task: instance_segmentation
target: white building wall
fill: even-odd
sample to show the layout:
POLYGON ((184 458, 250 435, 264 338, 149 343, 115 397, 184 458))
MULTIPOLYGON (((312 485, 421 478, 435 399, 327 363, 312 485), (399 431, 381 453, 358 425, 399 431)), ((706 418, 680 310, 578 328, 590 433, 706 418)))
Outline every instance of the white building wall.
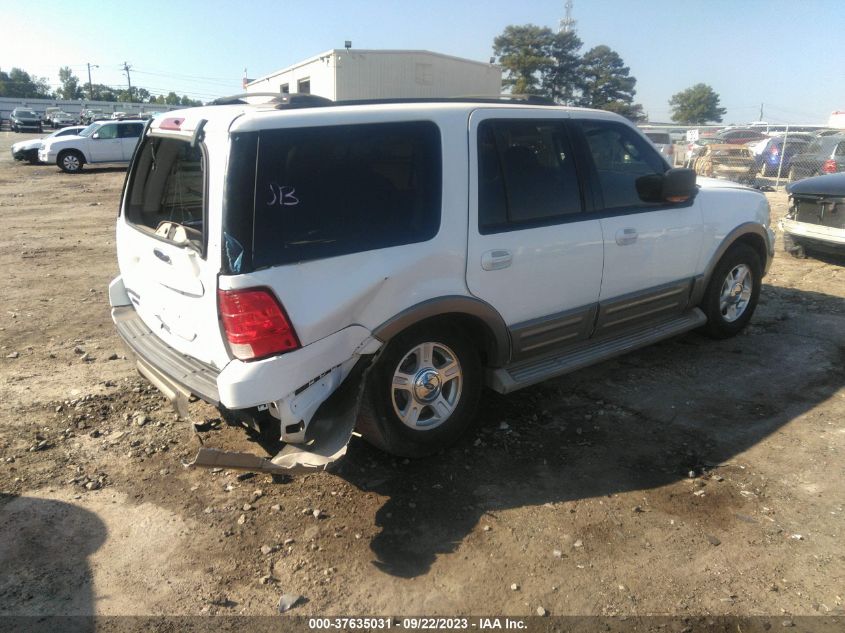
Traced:
POLYGON ((421 51, 355 51, 337 50, 335 54, 337 73, 337 99, 456 97, 461 96, 497 96, 501 94, 501 69, 497 66, 469 61, 421 51))
POLYGON ((247 92, 265 92, 280 93, 283 85, 288 84, 290 94, 298 92, 299 82, 306 79, 310 81, 310 93, 329 98, 335 100, 335 78, 334 59, 330 53, 320 57, 316 57, 289 68, 256 80, 247 85, 247 92))
POLYGON ((425 51, 379 51, 335 49, 285 69, 250 82, 247 86, 247 92, 281 92, 282 85, 288 84, 290 93, 297 92, 298 80, 310 78, 310 93, 336 100, 478 96, 498 97, 502 90, 502 73, 500 67, 425 51))

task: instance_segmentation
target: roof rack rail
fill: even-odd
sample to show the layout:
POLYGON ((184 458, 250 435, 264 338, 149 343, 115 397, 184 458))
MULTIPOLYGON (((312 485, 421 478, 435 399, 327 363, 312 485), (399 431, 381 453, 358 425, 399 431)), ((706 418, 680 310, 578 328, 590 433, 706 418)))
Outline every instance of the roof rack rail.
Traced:
POLYGON ((386 98, 346 100, 332 102, 337 106, 382 104, 423 103, 477 103, 500 104, 504 102, 517 102, 527 105, 555 106, 559 105, 549 98, 537 95, 507 94, 496 96, 474 96, 434 97, 386 98))
POLYGON ((246 98, 257 97, 272 97, 271 99, 258 105, 274 104, 276 108, 295 108, 316 107, 332 105, 336 103, 331 100, 317 95, 296 93, 291 94, 283 93, 261 92, 255 92, 251 93, 242 93, 216 99, 209 104, 212 105, 228 105, 247 104, 246 98))
POLYGON ((291 93, 256 92, 252 93, 243 93, 216 99, 209 105, 224 105, 247 104, 245 98, 256 97, 272 97, 268 101, 258 105, 272 105, 277 109, 289 109, 334 106, 347 106, 362 105, 416 103, 489 103, 516 102, 527 105, 554 106, 559 105, 553 100, 545 96, 526 94, 502 94, 498 96, 477 96, 431 97, 404 97, 342 100, 336 101, 316 95, 311 94, 291 93))

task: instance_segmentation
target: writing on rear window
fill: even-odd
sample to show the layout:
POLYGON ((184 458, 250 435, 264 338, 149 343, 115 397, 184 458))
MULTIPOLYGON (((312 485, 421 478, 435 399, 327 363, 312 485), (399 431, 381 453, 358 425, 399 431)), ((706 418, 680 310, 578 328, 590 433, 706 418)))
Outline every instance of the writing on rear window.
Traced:
POLYGON ((434 237, 439 228, 441 199, 441 153, 439 128, 431 121, 403 122, 266 130, 259 133, 257 151, 252 260, 255 268, 335 256, 425 241, 434 237))

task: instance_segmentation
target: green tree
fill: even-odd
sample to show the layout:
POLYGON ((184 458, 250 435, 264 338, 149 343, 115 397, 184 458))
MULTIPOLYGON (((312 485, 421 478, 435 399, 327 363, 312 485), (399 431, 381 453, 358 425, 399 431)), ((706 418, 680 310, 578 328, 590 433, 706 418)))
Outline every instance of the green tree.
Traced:
POLYGON ((74 75, 69 67, 63 67, 59 69, 59 79, 62 87, 56 93, 58 98, 69 100, 79 99, 83 97, 83 92, 79 85, 79 79, 74 75))
POLYGON ((549 28, 528 24, 520 26, 511 25, 506 27, 503 33, 494 39, 494 53, 505 71, 504 83, 514 94, 544 94, 541 75, 545 74, 553 63, 549 53, 554 38, 554 34, 549 28))
POLYGON ((92 84, 91 88, 92 96, 91 100, 98 101, 117 101, 117 94, 111 87, 101 84, 92 84))
POLYGON ((633 103, 636 81, 620 56, 606 45, 600 45, 586 52, 582 59, 583 87, 579 105, 612 111, 635 120, 642 115, 642 106, 633 103))
POLYGON ((7 73, 0 71, 0 96, 5 97, 32 98, 49 98, 53 96, 52 92, 46 79, 31 76, 26 72, 19 68, 14 67, 7 73))
POLYGON ((581 40, 572 32, 563 32, 552 35, 546 50, 551 62, 543 68, 542 81, 543 93, 558 103, 570 104, 574 102, 576 96, 582 89, 582 61, 578 52, 582 45, 581 40))
POLYGON ((719 106, 720 99, 718 95, 708 84, 699 83, 672 96, 669 102, 672 112, 671 118, 675 122, 683 124, 704 124, 710 122, 720 123, 726 110, 719 106))

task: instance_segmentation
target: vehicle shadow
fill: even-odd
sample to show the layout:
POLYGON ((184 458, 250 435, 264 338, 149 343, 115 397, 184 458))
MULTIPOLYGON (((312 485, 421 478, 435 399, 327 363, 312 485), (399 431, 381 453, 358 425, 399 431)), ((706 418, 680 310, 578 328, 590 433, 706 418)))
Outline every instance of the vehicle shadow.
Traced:
POLYGON ((86 633, 95 631, 94 602, 93 576, 87 558, 99 549, 106 539, 107 531, 105 524, 93 513, 74 505, 53 500, 0 493, 0 611, 0 629, 12 631, 56 631, 86 633))
MULTIPOLYGON (((559 507, 555 504, 666 486, 725 463, 836 393, 845 383, 845 300, 836 296, 767 287, 751 325, 742 336, 720 342, 692 333, 504 397, 489 390, 482 395, 477 428, 456 447, 429 459, 411 461, 392 458, 355 439, 337 474, 360 489, 387 497, 374 520, 380 531, 370 542, 376 566, 386 573, 406 578, 425 574, 440 554, 452 553, 481 522, 495 525, 497 512, 515 508, 549 505, 563 524, 577 504, 559 507)), ((693 512, 686 494, 666 501, 678 513, 693 512)), ((730 509, 716 505, 707 512, 725 512, 726 521, 734 520, 730 509)))

